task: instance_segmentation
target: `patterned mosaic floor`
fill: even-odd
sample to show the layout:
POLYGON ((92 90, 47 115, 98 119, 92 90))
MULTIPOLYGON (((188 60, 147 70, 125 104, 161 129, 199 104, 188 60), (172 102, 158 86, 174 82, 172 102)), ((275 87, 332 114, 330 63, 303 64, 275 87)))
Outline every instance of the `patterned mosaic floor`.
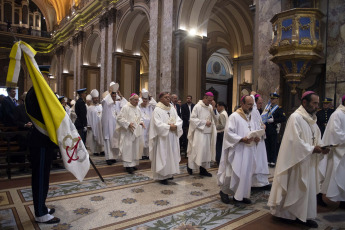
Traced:
MULTIPOLYGON (((33 210, 31 188, 25 187, 6 190, 0 190, 0 229, 54 229, 58 230, 69 229, 129 229, 133 230, 148 229, 226 229, 245 228, 246 224, 268 216, 268 209, 266 205, 269 192, 258 190, 252 192, 251 198, 254 204, 247 206, 224 205, 220 200, 215 175, 218 169, 211 169, 212 178, 205 178, 198 176, 189 176, 186 172, 186 167, 181 165, 181 172, 168 186, 159 184, 151 179, 153 174, 148 170, 143 170, 131 175, 123 173, 107 176, 104 184, 97 178, 92 178, 80 183, 74 181, 51 184, 48 196, 47 205, 56 209, 55 215, 61 219, 61 223, 54 225, 36 224, 33 220, 33 210)), ((320 225, 320 229, 341 229, 345 224, 345 213, 335 209, 330 212, 320 213, 317 220, 320 225)))

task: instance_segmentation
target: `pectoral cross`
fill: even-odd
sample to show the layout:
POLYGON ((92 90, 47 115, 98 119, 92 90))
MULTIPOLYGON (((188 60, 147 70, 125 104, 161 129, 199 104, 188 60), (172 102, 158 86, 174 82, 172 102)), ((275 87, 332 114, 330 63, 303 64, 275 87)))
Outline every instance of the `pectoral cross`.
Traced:
POLYGON ((251 125, 249 123, 248 127, 251 132, 251 125))
POLYGON ((313 132, 313 138, 312 136, 313 144, 314 146, 315 144, 315 137, 313 132))
POLYGON ((170 113, 168 111, 167 113, 170 119, 170 113))

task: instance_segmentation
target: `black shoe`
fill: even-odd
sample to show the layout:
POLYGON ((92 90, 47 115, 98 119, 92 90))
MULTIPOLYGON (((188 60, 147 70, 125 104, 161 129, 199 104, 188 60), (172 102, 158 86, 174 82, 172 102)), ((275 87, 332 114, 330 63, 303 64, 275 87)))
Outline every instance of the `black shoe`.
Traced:
POLYGON ((204 169, 206 168, 200 167, 200 171, 199 175, 203 176, 212 177, 212 174, 206 171, 208 170, 204 169))
POLYGON ((230 204, 230 201, 229 196, 221 191, 219 192, 221 199, 221 201, 226 204, 230 204))
POLYGON ((323 207, 327 207, 327 204, 324 202, 322 197, 323 195, 324 194, 320 193, 318 194, 317 195, 317 205, 319 205, 323 207))
POLYGON ((93 153, 94 156, 99 156, 99 153, 93 153))
POLYGON ((311 228, 318 228, 318 226, 317 222, 312 220, 308 220, 305 222, 302 221, 298 219, 296 219, 295 222, 300 224, 303 225, 304 225, 311 228))
POLYGON ((192 169, 188 167, 188 163, 187 166, 187 171, 189 175, 192 175, 193 174, 193 170, 192 169))
POLYGON ((341 201, 339 207, 341 209, 345 209, 345 201, 341 201))
POLYGON ((164 185, 168 185, 168 179, 163 179, 165 180, 160 180, 160 183, 164 185))
POLYGON ((135 171, 139 169, 137 167, 133 167, 131 168, 135 171))
POLYGON ((133 174, 134 170, 132 167, 126 167, 126 171, 130 174, 133 174))
POLYGON ((112 165, 113 164, 112 160, 106 160, 106 162, 108 165, 112 165))
POLYGON ((105 156, 105 155, 104 151, 100 153, 100 156, 105 156))
POLYGON ((173 180, 175 178, 173 177, 169 178, 166 180, 173 180))
POLYGON ((48 214, 53 215, 51 214, 55 213, 55 208, 51 208, 48 213, 48 214))
POLYGON ((116 160, 114 159, 109 160, 113 163, 116 163, 116 160))
POLYGON ((51 224, 55 224, 60 222, 60 219, 56 217, 54 217, 54 218, 48 221, 43 222, 35 221, 38 223, 51 224))
POLYGON ((234 202, 242 203, 247 204, 251 204, 252 203, 250 199, 246 198, 242 198, 244 199, 241 201, 235 199, 235 197, 233 197, 234 202))
POLYGON ((272 184, 267 184, 269 185, 266 185, 260 188, 263 190, 265 190, 270 191, 272 187, 272 184))

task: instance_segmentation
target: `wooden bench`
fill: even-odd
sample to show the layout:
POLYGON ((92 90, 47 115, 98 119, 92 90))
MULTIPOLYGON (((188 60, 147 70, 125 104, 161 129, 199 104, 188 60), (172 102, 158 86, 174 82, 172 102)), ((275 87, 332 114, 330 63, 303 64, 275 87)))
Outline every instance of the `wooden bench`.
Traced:
POLYGON ((28 149, 26 144, 20 145, 20 140, 25 141, 27 137, 28 131, 8 131, 4 132, 3 129, 0 133, 0 169, 6 169, 8 179, 11 179, 11 169, 14 168, 29 167, 30 164, 28 159, 29 153, 28 149), (23 157, 23 162, 12 162, 13 157, 23 157))

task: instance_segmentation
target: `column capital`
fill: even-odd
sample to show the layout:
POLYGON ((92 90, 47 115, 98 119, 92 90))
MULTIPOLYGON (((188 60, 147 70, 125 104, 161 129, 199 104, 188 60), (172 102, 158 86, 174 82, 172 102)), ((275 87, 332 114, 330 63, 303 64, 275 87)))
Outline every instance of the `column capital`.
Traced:
POLYGON ((108 15, 108 25, 110 25, 116 22, 117 12, 116 8, 112 7, 114 8, 112 8, 108 11, 107 12, 106 14, 108 15))
POLYGON ((85 33, 84 31, 80 31, 78 32, 73 36, 72 41, 74 46, 77 45, 81 44, 84 38, 85 34, 85 33))
POLYGON ((104 14, 100 16, 99 25, 100 23, 100 30, 102 30, 107 27, 108 27, 108 16, 107 12, 105 13, 104 14))

